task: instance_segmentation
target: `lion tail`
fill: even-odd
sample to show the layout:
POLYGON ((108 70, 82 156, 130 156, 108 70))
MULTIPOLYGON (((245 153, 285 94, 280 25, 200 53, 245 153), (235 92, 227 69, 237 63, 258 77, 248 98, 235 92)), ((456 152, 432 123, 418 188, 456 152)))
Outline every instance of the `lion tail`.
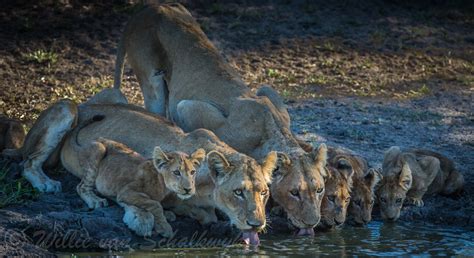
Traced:
POLYGON ((125 42, 124 35, 122 35, 118 45, 116 61, 115 66, 114 79, 114 83, 113 88, 118 90, 120 89, 123 72, 126 55, 125 46, 124 47, 125 42))
POLYGON ((73 131, 71 137, 72 135, 72 140, 74 141, 75 145, 80 147, 81 145, 78 140, 79 132, 84 128, 96 122, 102 121, 105 117, 104 115, 94 115, 93 117, 85 121, 76 127, 73 131))

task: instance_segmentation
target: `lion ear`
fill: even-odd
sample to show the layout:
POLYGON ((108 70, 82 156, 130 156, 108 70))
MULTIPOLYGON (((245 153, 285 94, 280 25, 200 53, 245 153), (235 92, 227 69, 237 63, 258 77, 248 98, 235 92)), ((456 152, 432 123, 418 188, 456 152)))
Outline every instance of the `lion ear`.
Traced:
POLYGON ((152 156, 153 164, 158 171, 160 171, 162 170, 164 166, 170 162, 170 158, 165 154, 159 146, 156 146, 153 152, 153 158, 152 156))
POLYGON ((345 158, 339 158, 336 165, 338 170, 339 170, 346 179, 347 180, 351 179, 354 173, 353 168, 350 162, 345 158))
POLYGON ((262 167, 262 171, 266 180, 268 184, 271 183, 272 175, 277 166, 278 162, 278 156, 277 152, 273 151, 271 151, 266 157, 263 163, 262 167))
POLYGON ((274 181, 279 181, 286 175, 287 171, 286 169, 282 169, 286 166, 292 165, 291 164, 291 160, 287 154, 282 152, 276 152, 277 157, 275 169, 274 167, 272 175, 274 181))
POLYGON ((327 164, 328 153, 328 149, 326 145, 327 144, 321 143, 318 148, 313 150, 310 154, 310 156, 313 160, 315 165, 319 167, 319 170, 321 174, 324 178, 328 178, 328 174, 325 168, 327 164))
POLYGON ((200 166, 201 162, 202 163, 206 156, 206 153, 204 149, 200 148, 193 153, 191 155, 192 162, 197 166, 200 166))
POLYGON ((408 191, 410 188, 412 184, 412 172, 407 162, 404 162, 399 178, 399 185, 406 191, 408 191))
POLYGON ((311 153, 313 155, 311 155, 314 161, 318 166, 325 167, 327 163, 327 156, 328 150, 326 144, 322 143, 318 148, 313 150, 311 153))
POLYGON ((381 173, 381 169, 370 168, 364 178, 365 181, 368 186, 373 190, 378 183, 383 179, 383 177, 381 173))
POLYGON ((231 169, 230 164, 224 156, 224 155, 217 151, 212 151, 208 153, 207 158, 208 164, 210 171, 211 177, 214 182, 218 184, 222 183, 227 176, 229 173, 230 175, 231 169))

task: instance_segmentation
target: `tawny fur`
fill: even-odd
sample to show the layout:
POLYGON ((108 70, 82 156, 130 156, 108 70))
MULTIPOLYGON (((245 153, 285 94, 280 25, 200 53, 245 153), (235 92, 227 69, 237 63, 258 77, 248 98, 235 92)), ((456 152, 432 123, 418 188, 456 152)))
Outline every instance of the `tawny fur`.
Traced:
MULTIPOLYGON (((189 156, 180 152, 172 152, 164 153, 159 147, 155 148, 152 159, 148 160, 136 152, 121 143, 102 138, 82 146, 75 143, 75 139, 69 137, 63 148, 70 148, 76 156, 81 167, 77 170, 70 167, 69 171, 81 179, 76 191, 91 209, 108 206, 106 199, 97 196, 95 192, 115 201, 125 209, 124 222, 136 233, 143 236, 150 236, 152 227, 145 227, 139 225, 147 222, 131 223, 128 218, 130 206, 137 211, 132 212, 138 220, 147 220, 140 213, 147 214, 153 221, 155 231, 165 237, 170 237, 173 232, 171 226, 165 218, 161 201, 170 194, 174 194, 184 199, 189 198, 195 193, 195 181, 196 169, 205 158, 205 153, 204 149, 199 149, 189 156)), ((80 128, 77 128, 75 134, 79 133, 80 128)))
POLYGON ((393 221, 399 218, 401 209, 406 198, 408 203, 418 206, 423 206, 424 204, 422 199, 425 194, 432 194, 439 193, 448 195, 457 193, 462 190, 464 182, 463 176, 454 168, 454 163, 441 154, 426 150, 416 149, 401 152, 400 148, 395 146, 390 148, 385 154, 383 164, 383 179, 377 191, 377 197, 379 202, 382 218, 393 221))
MULTIPOLYGON (((186 207, 180 210, 183 215, 188 215, 195 218, 204 223, 209 222, 209 218, 215 218, 214 208, 220 208, 239 229, 245 230, 252 228, 247 224, 247 220, 257 220, 264 228, 266 220, 264 210, 265 205, 268 199, 268 188, 278 155, 271 151, 260 165, 253 159, 236 151, 221 141, 211 131, 200 129, 185 134, 181 129, 165 119, 135 106, 118 104, 114 105, 89 104, 80 106, 79 111, 73 102, 64 100, 57 103, 41 114, 40 118, 29 132, 24 146, 21 151, 27 163, 32 163, 36 165, 34 169, 26 171, 29 175, 31 181, 37 180, 37 175, 42 174, 49 180, 41 170, 41 166, 46 158, 51 154, 55 148, 61 148, 61 162, 68 171, 81 171, 81 165, 73 148, 68 144, 59 144, 64 140, 68 141, 69 136, 67 132, 74 128, 77 120, 79 125, 98 116, 103 116, 102 120, 91 124, 81 129, 77 135, 77 141, 81 146, 95 141, 101 137, 125 144, 146 158, 151 158, 155 146, 160 146, 165 152, 180 151, 187 153, 193 152, 198 148, 202 148, 207 152, 214 151, 222 155, 230 166, 224 168, 224 173, 213 173, 213 167, 216 163, 200 167, 196 179, 196 194, 191 198, 185 201, 181 200, 165 201, 169 207, 186 207), (58 143, 52 144, 45 136, 57 131, 54 139, 58 139, 58 143), (247 198, 237 198, 234 193, 234 189, 242 189, 247 198), (41 154, 41 159, 37 160, 35 155, 29 155, 36 152, 41 154), (67 129, 63 131, 56 128, 67 129)), ((49 189, 40 183, 38 189, 49 189)))
POLYGON ((307 153, 298 145, 298 141, 290 130, 290 119, 285 105, 276 92, 267 86, 261 87, 255 95, 244 83, 238 74, 224 59, 208 39, 195 20, 185 8, 179 4, 149 5, 131 18, 124 31, 118 50, 114 83, 114 88, 119 89, 125 56, 138 78, 143 94, 146 108, 151 111, 168 117, 186 131, 204 128, 211 130, 222 140, 237 150, 259 160, 263 160, 270 151, 279 151, 290 160, 281 168, 284 179, 272 182, 272 197, 276 203, 284 208, 296 226, 304 226, 306 220, 310 224, 320 219, 319 208, 322 199, 310 192, 324 184, 324 171, 316 159, 315 153, 307 153), (301 184, 299 204, 287 193, 297 186, 301 184), (296 209, 296 205, 305 207, 296 209))

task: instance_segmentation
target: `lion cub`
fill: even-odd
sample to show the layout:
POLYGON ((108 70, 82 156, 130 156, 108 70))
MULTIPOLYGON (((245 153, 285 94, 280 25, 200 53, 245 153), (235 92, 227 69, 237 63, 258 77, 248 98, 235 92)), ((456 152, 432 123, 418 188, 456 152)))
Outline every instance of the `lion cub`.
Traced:
POLYGON ((163 152, 160 147, 155 147, 152 160, 147 160, 139 154, 123 144, 110 140, 100 138, 86 146, 75 145, 75 148, 82 171, 70 171, 75 175, 81 178, 81 182, 77 187, 77 192, 90 208, 103 207, 107 205, 107 200, 99 197, 94 193, 94 187, 99 194, 115 201, 126 210, 123 220, 126 225, 138 235, 145 236, 150 236, 154 225, 155 231, 165 237, 172 236, 172 228, 165 218, 161 202, 164 198, 172 193, 176 194, 180 199, 187 199, 195 194, 195 179, 196 169, 206 157, 204 149, 199 149, 189 156, 181 152, 163 152))
POLYGON ((25 133, 22 125, 20 121, 6 117, 7 116, 0 115, 0 154, 3 149, 17 149, 21 147, 25 138, 25 133))
POLYGON ((352 184, 352 177, 354 173, 352 166, 348 160, 342 157, 335 157, 329 160, 327 168, 328 172, 328 177, 325 183, 325 191, 321 206, 321 220, 317 227, 320 229, 329 229, 343 224, 346 219, 347 208, 351 197, 350 195, 352 184))
POLYGON ((371 221, 372 217, 371 217, 375 196, 375 186, 379 183, 382 178, 381 171, 368 167, 368 162, 362 157, 340 148, 334 147, 330 147, 328 150, 330 165, 337 168, 337 161, 343 159, 347 160, 350 164, 354 173, 352 177, 351 199, 347 211, 347 215, 351 222, 356 225, 364 225, 371 221))
POLYGON ((385 153, 382 167, 383 179, 380 186, 377 191, 377 195, 380 207, 381 215, 384 220, 394 221, 399 218, 401 209, 405 199, 410 203, 420 207, 424 205, 422 198, 426 194, 440 193, 446 195, 458 193, 462 190, 464 182, 463 176, 456 170, 452 161, 438 153, 426 150, 414 149, 402 152, 399 147, 393 146, 385 153))

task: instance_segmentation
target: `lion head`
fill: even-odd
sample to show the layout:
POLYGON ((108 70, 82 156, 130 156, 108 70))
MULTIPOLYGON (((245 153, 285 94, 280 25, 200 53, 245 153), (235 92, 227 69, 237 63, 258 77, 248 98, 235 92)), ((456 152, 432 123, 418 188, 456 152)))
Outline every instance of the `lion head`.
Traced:
POLYGON ((382 219, 390 221, 394 221, 398 219, 400 215, 400 212, 408 191, 411 187, 412 183, 412 176, 411 165, 416 165, 416 162, 411 155, 403 154, 398 147, 392 147, 385 153, 382 168, 383 178, 380 185, 377 190, 376 194, 380 208, 382 219))
POLYGON ((308 153, 297 153, 288 155, 284 153, 278 153, 278 163, 274 173, 271 188, 272 197, 275 202, 284 209, 291 224, 300 230, 297 234, 314 234, 313 229, 320 221, 320 209, 325 187, 324 180, 327 174, 325 169, 327 156, 327 148, 325 144, 321 144, 318 148, 308 153))
POLYGON ((196 170, 204 159, 206 154, 204 149, 198 149, 189 156, 187 154, 180 152, 170 152, 166 153, 162 151, 160 147, 156 146, 154 150, 153 155, 153 164, 157 171, 162 175, 165 184, 168 189, 177 194, 180 199, 187 199, 194 195, 196 191, 195 184, 195 178, 196 170))
POLYGON ((265 159, 262 165, 258 164, 254 159, 242 154, 224 156, 223 154, 217 151, 212 151, 207 154, 208 165, 211 177, 215 185, 214 192, 214 199, 218 208, 228 216, 232 224, 244 232, 248 231, 256 233, 264 229, 266 225, 266 219, 265 206, 269 198, 270 194, 268 185, 271 181, 272 173, 276 165, 277 157, 276 152, 270 152, 265 159))
POLYGON ((373 207, 375 196, 375 187, 382 178, 381 174, 377 169, 370 168, 365 175, 359 176, 353 175, 353 185, 351 193, 351 200, 349 204, 348 211, 348 215, 352 220, 355 224, 360 225, 366 224, 371 221, 371 215, 373 207))
POLYGON ((326 188, 321 207, 321 219, 320 228, 331 228, 335 226, 341 225, 346 221, 347 208, 352 195, 350 195, 352 184, 353 169, 349 160, 340 157, 336 157, 337 160, 329 162, 337 165, 333 166, 327 166, 328 174, 325 186, 326 188))

